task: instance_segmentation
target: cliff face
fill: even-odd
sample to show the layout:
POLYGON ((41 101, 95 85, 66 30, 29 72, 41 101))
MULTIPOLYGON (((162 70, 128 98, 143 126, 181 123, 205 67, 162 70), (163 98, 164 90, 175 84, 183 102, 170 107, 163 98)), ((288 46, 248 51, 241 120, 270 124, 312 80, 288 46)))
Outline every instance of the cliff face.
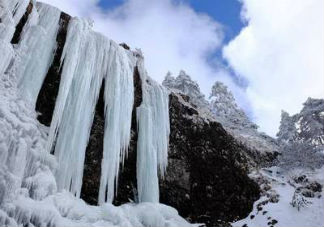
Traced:
POLYGON ((210 121, 200 116, 198 111, 184 101, 182 96, 174 93, 170 95, 170 109, 171 129, 169 155, 169 165, 167 174, 165 180, 161 182, 161 201, 179 208, 179 212, 183 215, 197 222, 203 222, 212 226, 218 219, 228 221, 233 220, 238 217, 245 217, 252 207, 253 203, 259 196, 259 190, 257 185, 246 176, 247 161, 244 154, 245 148, 237 143, 234 138, 223 129, 222 125, 214 121, 210 121))
MULTIPOLYGON (((248 163, 245 153, 248 152, 245 147, 241 145, 229 134, 223 128, 221 124, 206 116, 189 103, 189 97, 174 92, 169 95, 169 110, 171 131, 167 172, 164 178, 160 180, 160 202, 170 205, 176 208, 181 215, 194 222, 204 222, 209 226, 215 226, 219 224, 219 219, 227 222, 247 215, 251 210, 254 202, 259 196, 259 189, 256 183, 249 179, 247 175, 248 163)), ((104 84, 102 86, 97 103, 89 140, 86 151, 81 196, 88 204, 97 204, 100 181, 104 131, 104 84)), ((56 42, 57 46, 53 59, 40 90, 36 104, 36 109, 39 113, 38 121, 48 127, 51 123, 54 108, 58 93, 62 73, 59 69, 62 52, 65 42, 70 17, 62 12, 59 18, 59 28, 57 32, 56 42)), ((128 156, 119 174, 118 188, 114 203, 118 205, 137 199, 136 182, 136 170, 137 136, 136 113, 135 109, 142 103, 142 91, 140 77, 137 67, 134 71, 134 104, 132 116, 131 139, 128 156)), ((19 26, 23 27, 30 12, 27 11, 19 26)), ((14 42, 19 44, 20 34, 15 34, 14 42)))
MULTIPOLYGON (((169 149, 168 167, 165 178, 160 181, 160 202, 175 207, 181 215, 194 222, 203 222, 211 226, 215 226, 219 224, 218 220, 231 221, 237 218, 246 216, 252 208, 253 202, 259 198, 259 189, 256 183, 249 179, 247 175, 247 161, 244 154, 246 152, 244 146, 238 144, 233 137, 226 133, 221 124, 202 117, 197 110, 186 101, 189 97, 171 92, 169 108, 171 131, 169 149)), ((89 143, 86 153, 86 157, 82 192, 81 197, 90 204, 97 204, 98 190, 100 175, 100 166, 102 145, 103 111, 100 107, 103 99, 99 98, 89 143)), ((134 108, 132 124, 132 137, 129 149, 128 158, 126 159, 119 177, 117 195, 113 203, 119 205, 136 199, 136 155, 137 141, 136 113, 134 108)), ((135 88, 135 107, 140 105, 142 98, 138 72, 135 68, 134 74, 135 88)))
MULTIPOLYGON (((249 213, 253 206, 253 202, 259 198, 259 187, 247 175, 247 161, 244 154, 244 146, 239 145, 223 128, 219 123, 201 117, 196 109, 183 99, 189 98, 172 92, 170 98, 169 108, 171 128, 169 151, 168 166, 165 178, 160 180, 160 202, 175 207, 183 217, 194 222, 203 222, 211 226, 217 226, 218 220, 229 221, 244 217, 249 213)), ((100 153, 102 146, 100 139, 102 125, 99 112, 97 110, 86 155, 85 169, 83 183, 82 198, 90 204, 96 204, 100 177, 100 153)), ((127 160, 125 162, 119 177, 118 191, 114 203, 118 205, 136 199, 136 148, 137 134, 135 116, 133 116, 132 137, 127 160)), ((140 88, 135 84, 135 103, 139 103, 141 99, 140 88)))

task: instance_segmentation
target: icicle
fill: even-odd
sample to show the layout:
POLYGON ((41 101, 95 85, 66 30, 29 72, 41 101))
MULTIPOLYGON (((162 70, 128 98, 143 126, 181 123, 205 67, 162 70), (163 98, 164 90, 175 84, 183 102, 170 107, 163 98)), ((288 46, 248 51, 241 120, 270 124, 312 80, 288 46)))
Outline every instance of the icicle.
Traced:
POLYGON ((63 52, 62 58, 64 62, 60 87, 50 131, 48 147, 49 151, 51 150, 58 130, 59 131, 54 153, 58 160, 59 166, 56 175, 58 189, 68 189, 79 198, 81 191, 85 153, 89 137, 94 114, 95 105, 98 97, 102 80, 107 68, 106 64, 107 60, 106 54, 110 48, 110 44, 109 40, 98 34, 91 31, 89 22, 75 18, 69 24, 67 39, 63 52))
POLYGON ((5 42, 1 40, 0 41, 0 54, 1 52, 0 61, 0 76, 4 73, 8 66, 9 65, 14 53, 12 47, 10 43, 5 42))
MULTIPOLYGON (((0 14, 1 12, 0 19, 1 23, 0 24, 0 39, 9 43, 12 38, 15 31, 15 25, 12 16, 11 12, 7 9, 9 8, 2 8, 0 14)), ((0 7, 1 9, 1 4, 0 7)))
POLYGON ((24 30, 19 44, 17 50, 20 60, 16 61, 14 66, 19 81, 17 87, 21 90, 21 94, 33 104, 35 104, 38 94, 44 79, 53 59, 56 46, 56 38, 59 27, 60 11, 53 7, 43 4, 39 4, 36 11, 35 5, 29 19, 27 29, 24 30), (31 26, 36 23, 38 25, 31 26))
MULTIPOLYGON (((14 23, 14 25, 18 24, 19 21, 24 14, 28 5, 30 1, 28 0, 0 0, 0 4, 1 12, 4 8, 6 14, 11 17, 14 23)), ((1 19, 1 14, 0 17, 1 19)))
POLYGON ((144 105, 137 108, 138 134, 137 155, 137 178, 138 196, 139 202, 159 202, 159 190, 157 168, 157 152, 153 144, 152 138, 153 134, 153 125, 152 112, 150 108, 144 105))
POLYGON ((169 124, 168 101, 168 94, 165 88, 148 78, 144 69, 143 60, 139 59, 138 66, 142 81, 143 101, 141 105, 137 109, 138 134, 137 153, 137 176, 138 196, 140 202, 159 202, 159 195, 158 174, 157 167, 159 166, 160 173, 163 177, 167 164, 168 143, 170 130, 169 124))
POLYGON ((0 75, 1 75, 5 72, 11 61, 14 55, 14 52, 12 46, 10 42, 15 31, 15 27, 16 25, 13 13, 15 10, 16 12, 15 18, 18 18, 21 13, 24 9, 26 9, 28 3, 27 1, 7 0, 0 0, 0 54, 1 52, 0 61, 0 75))
POLYGON ((101 177, 99 195, 99 204, 105 203, 105 196, 108 202, 112 202, 115 190, 115 183, 117 187, 117 181, 120 163, 124 158, 127 151, 130 139, 131 119, 134 97, 133 77, 134 61, 129 51, 128 52, 118 45, 112 42, 110 51, 109 52, 109 59, 107 75, 105 79, 107 81, 105 85, 105 92, 104 96, 105 100, 105 122, 104 143, 104 147, 101 172, 101 177))

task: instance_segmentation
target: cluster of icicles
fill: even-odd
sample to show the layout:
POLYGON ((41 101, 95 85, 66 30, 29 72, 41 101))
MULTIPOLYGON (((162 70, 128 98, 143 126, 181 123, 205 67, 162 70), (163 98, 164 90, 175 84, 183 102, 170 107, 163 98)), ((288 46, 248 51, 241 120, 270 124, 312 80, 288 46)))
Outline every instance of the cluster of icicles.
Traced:
MULTIPOLYGON (((102 35, 93 31, 90 21, 73 18, 69 22, 66 41, 61 59, 61 79, 51 125, 49 131, 47 146, 47 153, 53 150, 59 164, 56 173, 57 186, 59 190, 66 189, 80 197, 82 183, 85 153, 94 116, 94 111, 102 84, 105 80, 104 101, 105 120, 103 157, 101 165, 101 176, 98 203, 112 202, 116 191, 119 168, 127 154, 130 138, 132 113, 134 102, 134 88, 133 79, 134 67, 138 68, 142 83, 142 104, 136 109, 138 129, 137 154, 137 175, 138 197, 139 202, 159 202, 158 174, 163 176, 166 169, 169 131, 168 98, 167 91, 148 77, 144 67, 143 58, 139 51, 135 52, 126 50, 102 35)), ((14 48, 10 43, 16 26, 26 9, 28 2, 19 0, 4 1, 6 9, 16 10, 15 17, 4 21, 5 15, 2 15, 2 24, 7 25, 0 28, 0 51, 3 59, 0 63, 0 73, 10 70, 17 76, 17 85, 22 95, 34 105, 48 70, 52 63, 57 45, 56 38, 60 25, 60 11, 53 7, 42 4, 33 4, 33 9, 22 31, 19 43, 14 48)))

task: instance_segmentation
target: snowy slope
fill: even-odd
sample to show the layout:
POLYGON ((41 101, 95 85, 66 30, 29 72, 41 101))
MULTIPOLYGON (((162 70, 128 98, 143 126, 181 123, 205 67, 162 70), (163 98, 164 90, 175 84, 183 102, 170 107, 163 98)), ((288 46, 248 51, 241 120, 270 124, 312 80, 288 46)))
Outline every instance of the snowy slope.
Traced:
MULTIPOLYGON (((253 210, 246 218, 233 223, 232 222, 233 227, 240 227, 244 226, 253 227, 269 226, 284 227, 304 227, 308 226, 313 227, 324 227, 324 192, 317 192, 313 198, 305 198, 309 203, 304 207, 300 207, 300 210, 292 206, 291 204, 294 193, 298 184, 292 179, 295 174, 300 175, 307 174, 309 181, 316 181, 323 185, 324 183, 324 176, 323 174, 324 168, 318 170, 315 172, 306 172, 303 170, 295 170, 291 173, 283 174, 280 171, 279 174, 269 174, 269 172, 265 170, 251 177, 255 177, 261 175, 269 181, 272 193, 272 194, 279 195, 278 202, 268 202, 269 198, 265 195, 255 202, 253 210)), ((271 171, 276 170, 279 168, 272 168, 271 171)))

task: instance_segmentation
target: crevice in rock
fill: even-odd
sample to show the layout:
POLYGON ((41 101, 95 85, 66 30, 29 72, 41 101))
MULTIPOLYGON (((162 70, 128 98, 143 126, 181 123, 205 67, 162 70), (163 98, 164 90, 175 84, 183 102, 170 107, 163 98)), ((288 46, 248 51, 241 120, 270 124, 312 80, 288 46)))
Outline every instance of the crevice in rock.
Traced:
POLYGON ((140 106, 142 102, 142 83, 138 69, 137 65, 134 69, 134 104, 132 113, 131 132, 131 139, 127 157, 125 158, 124 165, 120 167, 121 169, 118 180, 118 186, 117 195, 116 195, 113 203, 116 205, 120 205, 128 202, 131 200, 137 200, 137 183, 136 172, 137 150, 137 142, 138 136, 136 114, 136 108, 140 106))
MULTIPOLYGON (((61 62, 61 58, 65 43, 67 34, 67 30, 69 22, 71 18, 70 16, 62 12, 60 16, 60 27, 56 39, 57 43, 57 47, 52 64, 49 69, 37 98, 36 107, 36 111, 40 113, 38 120, 43 124, 49 127, 51 123, 56 100, 58 94, 61 76, 62 71, 61 62)), ((65 63, 63 61, 62 65, 65 63)))
POLYGON ((19 22, 16 26, 16 28, 15 32, 11 41, 12 44, 18 44, 20 40, 21 34, 22 31, 27 21, 29 16, 31 13, 33 9, 33 5, 31 1, 28 5, 24 15, 22 17, 19 22))
MULTIPOLYGON (((98 197, 101 172, 101 164, 103 148, 104 128, 105 121, 104 116, 104 85, 102 85, 99 98, 96 107, 95 114, 85 158, 85 163, 82 188, 81 192, 81 196, 88 204, 96 205, 98 201, 98 197)), ((129 199, 134 199, 136 196, 137 181, 136 183, 136 166, 137 132, 136 109, 142 102, 142 84, 139 73, 138 68, 134 67, 134 104, 132 114, 131 134, 131 138, 128 155, 125 160, 124 165, 120 166, 121 170, 119 174, 118 185, 115 198, 113 202, 115 205, 119 205, 129 201, 129 199)))
POLYGON ((81 192, 81 198, 85 200, 88 204, 93 205, 97 205, 98 199, 101 171, 101 163, 103 155, 104 129, 105 125, 104 108, 104 96, 105 80, 103 80, 100 90, 99 97, 96 105, 94 118, 90 134, 89 142, 86 149, 85 158, 83 177, 83 182, 81 192))

